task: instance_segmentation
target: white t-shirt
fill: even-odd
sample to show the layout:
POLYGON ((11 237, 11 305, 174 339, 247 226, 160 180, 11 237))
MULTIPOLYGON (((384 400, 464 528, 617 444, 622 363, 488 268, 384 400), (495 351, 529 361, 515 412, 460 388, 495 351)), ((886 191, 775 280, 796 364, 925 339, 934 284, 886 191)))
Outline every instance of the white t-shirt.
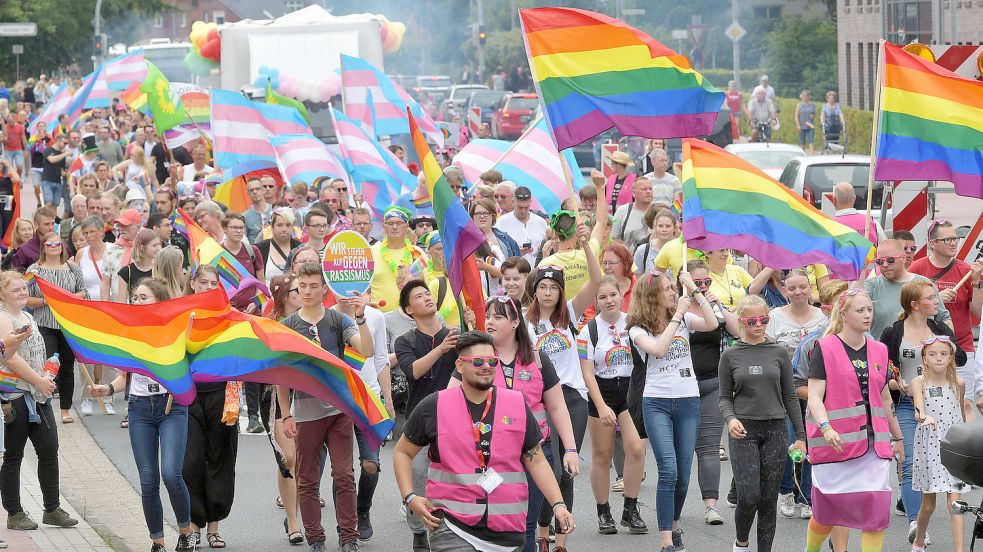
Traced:
MULTIPOLYGON (((643 358, 647 356, 647 371, 643 397, 660 398, 677 398, 700 397, 699 389, 693 368, 689 339, 691 322, 697 317, 688 311, 683 318, 683 323, 678 326, 674 337, 663 357, 656 357, 638 348, 643 358)), ((629 329, 629 335, 632 340, 636 340, 638 336, 645 335, 656 338, 643 328, 636 326, 629 329)))
MULTIPOLYGON (((527 322, 528 327, 535 351, 541 351, 549 357, 555 368, 560 383, 578 391, 584 400, 588 399, 587 390, 580 364, 580 357, 574 345, 575 339, 570 327, 554 328, 549 319, 541 319, 538 325, 527 322)), ((571 322, 577 319, 571 301, 568 301, 567 306, 571 322)))
POLYGON ((518 220, 513 211, 500 217, 494 227, 504 232, 514 239, 520 248, 526 243, 530 243, 533 251, 522 256, 529 262, 530 266, 535 266, 536 254, 545 239, 548 226, 546 221, 541 217, 533 213, 529 213, 529 219, 524 223, 518 220))
POLYGON ((594 364, 595 377, 602 379, 612 379, 616 377, 630 377, 633 369, 633 363, 626 326, 627 314, 622 313, 618 321, 613 325, 603 320, 600 315, 592 320, 597 323, 597 346, 592 343, 588 324, 581 330, 577 340, 579 354, 582 360, 592 360, 594 364))
POLYGON ((782 306, 769 311, 770 320, 766 328, 766 335, 778 343, 783 345, 789 353, 790 357, 794 355, 796 349, 804 337, 827 323, 827 318, 820 309, 814 307, 812 317, 804 324, 798 324, 786 314, 782 306))
POLYGON ((365 363, 361 369, 357 371, 363 382, 382 399, 381 387, 378 380, 378 375, 388 364, 388 349, 386 325, 383 313, 375 308, 367 306, 364 315, 373 339, 374 356, 366 359, 365 363))
POLYGON ((141 374, 133 373, 130 380, 130 388, 129 393, 134 396, 141 396, 141 397, 165 394, 168 392, 160 383, 149 377, 141 374))
POLYGON ((214 168, 206 164, 200 171, 195 169, 194 164, 183 165, 183 176, 182 180, 187 181, 194 181, 194 175, 201 171, 207 172, 211 172, 214 168))

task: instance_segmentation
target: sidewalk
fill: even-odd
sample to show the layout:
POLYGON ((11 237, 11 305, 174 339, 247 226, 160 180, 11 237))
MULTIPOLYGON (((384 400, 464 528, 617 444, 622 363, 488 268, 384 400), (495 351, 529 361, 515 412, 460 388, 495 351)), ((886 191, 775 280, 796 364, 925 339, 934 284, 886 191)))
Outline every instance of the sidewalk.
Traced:
MULTIPOLYGON (((12 531, 6 529, 6 513, 0 508, 0 538, 8 542, 8 550, 32 552, 131 552, 149 549, 150 541, 143 516, 140 496, 110 460, 76 415, 75 424, 58 424, 59 443, 61 507, 80 522, 75 528, 65 529, 43 526, 40 522, 43 511, 40 489, 36 472, 37 460, 28 444, 22 471, 22 500, 25 509, 40 526, 36 531, 12 531)), ((172 547, 176 539, 176 531, 165 522, 165 538, 172 547)))

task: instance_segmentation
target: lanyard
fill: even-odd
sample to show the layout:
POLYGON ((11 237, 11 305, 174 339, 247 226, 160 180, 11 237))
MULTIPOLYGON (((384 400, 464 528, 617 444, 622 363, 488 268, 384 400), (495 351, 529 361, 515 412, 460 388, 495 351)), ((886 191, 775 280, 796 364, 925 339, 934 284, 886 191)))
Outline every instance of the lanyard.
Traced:
POLYGON ((488 414, 492 403, 492 391, 490 388, 483 412, 480 419, 472 425, 472 434, 474 439, 476 452, 479 465, 482 472, 484 472, 486 468, 486 461, 481 446, 481 435, 482 433, 479 428, 485 425, 484 421, 488 414))

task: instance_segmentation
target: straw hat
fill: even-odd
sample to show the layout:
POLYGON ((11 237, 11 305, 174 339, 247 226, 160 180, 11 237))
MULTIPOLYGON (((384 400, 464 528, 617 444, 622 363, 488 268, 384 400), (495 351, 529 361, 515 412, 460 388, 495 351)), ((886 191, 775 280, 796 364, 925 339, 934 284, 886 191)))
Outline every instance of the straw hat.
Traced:
POLYGON ((624 152, 619 150, 614 152, 610 155, 610 158, 613 163, 617 163, 623 165, 627 167, 633 166, 634 164, 631 158, 628 154, 624 152))

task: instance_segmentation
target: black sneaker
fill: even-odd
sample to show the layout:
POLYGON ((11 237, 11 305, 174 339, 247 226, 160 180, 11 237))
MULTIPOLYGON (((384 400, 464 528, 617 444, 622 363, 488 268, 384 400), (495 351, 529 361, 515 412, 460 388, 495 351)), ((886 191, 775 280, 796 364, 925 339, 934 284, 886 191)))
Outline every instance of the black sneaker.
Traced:
POLYGON ((680 528, 672 531, 673 552, 685 552, 685 548, 682 541, 682 536, 683 532, 680 528))
POLYGON ((371 523, 369 511, 358 512, 358 539, 361 541, 369 541, 373 535, 373 528, 371 523))
POLYGON ((194 533, 189 533, 187 534, 179 534, 176 545, 175 552, 193 552, 195 547, 196 541, 194 537, 194 533))
POLYGON ((264 433, 265 429, 257 418, 250 418, 247 427, 246 432, 252 434, 264 433))
POLYGON ((157 543, 153 543, 150 552, 166 552, 164 545, 157 543))
POLYGON ((637 503, 637 499, 632 500, 626 498, 621 522, 621 526, 628 527, 631 534, 647 534, 648 530, 645 522, 641 519, 637 503))
POLYGON ((894 514, 898 516, 906 516, 905 506, 901 497, 899 497, 896 502, 894 510, 894 514))
POLYGON ((598 530, 600 534, 617 534, 618 532, 615 522, 611 514, 609 503, 597 504, 598 526, 598 530))
POLYGON ((427 532, 426 531, 419 533, 413 533, 413 552, 428 552, 431 550, 430 547, 427 532))

